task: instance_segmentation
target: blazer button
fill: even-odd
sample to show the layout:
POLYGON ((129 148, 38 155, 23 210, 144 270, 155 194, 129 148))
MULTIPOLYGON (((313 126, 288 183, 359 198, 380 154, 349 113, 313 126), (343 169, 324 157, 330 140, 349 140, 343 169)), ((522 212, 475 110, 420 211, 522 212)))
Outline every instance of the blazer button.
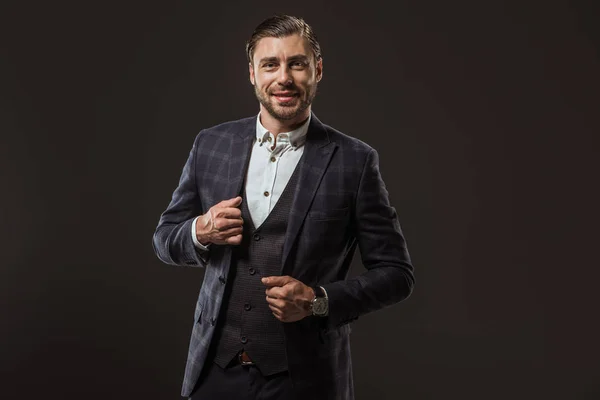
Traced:
POLYGON ((219 281, 223 284, 227 283, 226 282, 225 277, 223 276, 219 276, 219 281))
POLYGON ((259 234, 255 234, 253 237, 255 241, 257 241, 261 239, 261 236, 259 234))
POLYGON ((249 303, 247 303, 244 305, 244 309, 247 311, 250 311, 252 307, 251 306, 249 303))
POLYGON ((250 267, 249 270, 250 275, 254 275, 256 272, 254 268, 252 267, 250 267))
POLYGON ((246 336, 241 336, 240 340, 243 344, 247 343, 248 340, 246 336))

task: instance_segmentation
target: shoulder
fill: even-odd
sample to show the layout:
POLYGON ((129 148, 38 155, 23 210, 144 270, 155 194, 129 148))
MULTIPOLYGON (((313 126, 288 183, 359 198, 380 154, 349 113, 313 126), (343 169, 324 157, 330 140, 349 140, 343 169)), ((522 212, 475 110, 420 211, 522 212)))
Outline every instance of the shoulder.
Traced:
POLYGON ((367 143, 349 134, 342 132, 339 130, 319 121, 323 129, 326 131, 329 141, 337 145, 339 151, 350 154, 357 160, 365 158, 372 153, 376 153, 375 149, 367 143))
POLYGON ((256 115, 253 116, 231 121, 222 122, 216 125, 202 129, 196 136, 196 142, 208 140, 208 141, 229 138, 235 135, 242 136, 253 132, 256 124, 256 115))
POLYGON ((323 124, 329 134, 330 140, 342 146, 351 148, 359 151, 369 153, 374 149, 370 145, 363 141, 355 137, 348 134, 342 132, 330 126, 323 124))

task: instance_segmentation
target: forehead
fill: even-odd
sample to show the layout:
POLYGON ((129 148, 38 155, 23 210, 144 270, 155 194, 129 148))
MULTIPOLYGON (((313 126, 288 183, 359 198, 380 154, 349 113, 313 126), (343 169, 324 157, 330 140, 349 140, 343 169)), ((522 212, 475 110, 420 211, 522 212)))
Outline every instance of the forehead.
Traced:
POLYGON ((281 59, 297 55, 306 55, 308 58, 311 54, 307 40, 299 35, 298 34, 280 38, 272 37, 266 37, 259 40, 256 44, 252 61, 257 62, 263 58, 268 57, 273 57, 281 59))

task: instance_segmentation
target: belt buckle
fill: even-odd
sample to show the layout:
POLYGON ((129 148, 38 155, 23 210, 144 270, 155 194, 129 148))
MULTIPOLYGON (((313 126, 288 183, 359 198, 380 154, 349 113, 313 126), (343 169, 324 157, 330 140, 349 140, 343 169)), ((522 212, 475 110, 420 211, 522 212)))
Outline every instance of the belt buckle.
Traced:
MULTIPOLYGON (((243 351, 238 354, 238 360, 241 365, 246 366, 250 365, 254 365, 254 362, 250 361, 247 361, 242 359, 242 355, 246 353, 243 351)), ((249 356, 245 355, 249 358, 249 356)))

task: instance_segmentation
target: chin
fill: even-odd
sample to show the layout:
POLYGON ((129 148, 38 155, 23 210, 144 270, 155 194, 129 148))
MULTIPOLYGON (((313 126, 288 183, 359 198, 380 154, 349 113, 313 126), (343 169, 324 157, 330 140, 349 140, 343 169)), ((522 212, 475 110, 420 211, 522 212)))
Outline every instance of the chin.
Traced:
POLYGON ((286 115, 290 115, 294 114, 294 115, 299 111, 299 107, 297 104, 291 105, 285 105, 275 104, 273 108, 277 113, 286 115))

